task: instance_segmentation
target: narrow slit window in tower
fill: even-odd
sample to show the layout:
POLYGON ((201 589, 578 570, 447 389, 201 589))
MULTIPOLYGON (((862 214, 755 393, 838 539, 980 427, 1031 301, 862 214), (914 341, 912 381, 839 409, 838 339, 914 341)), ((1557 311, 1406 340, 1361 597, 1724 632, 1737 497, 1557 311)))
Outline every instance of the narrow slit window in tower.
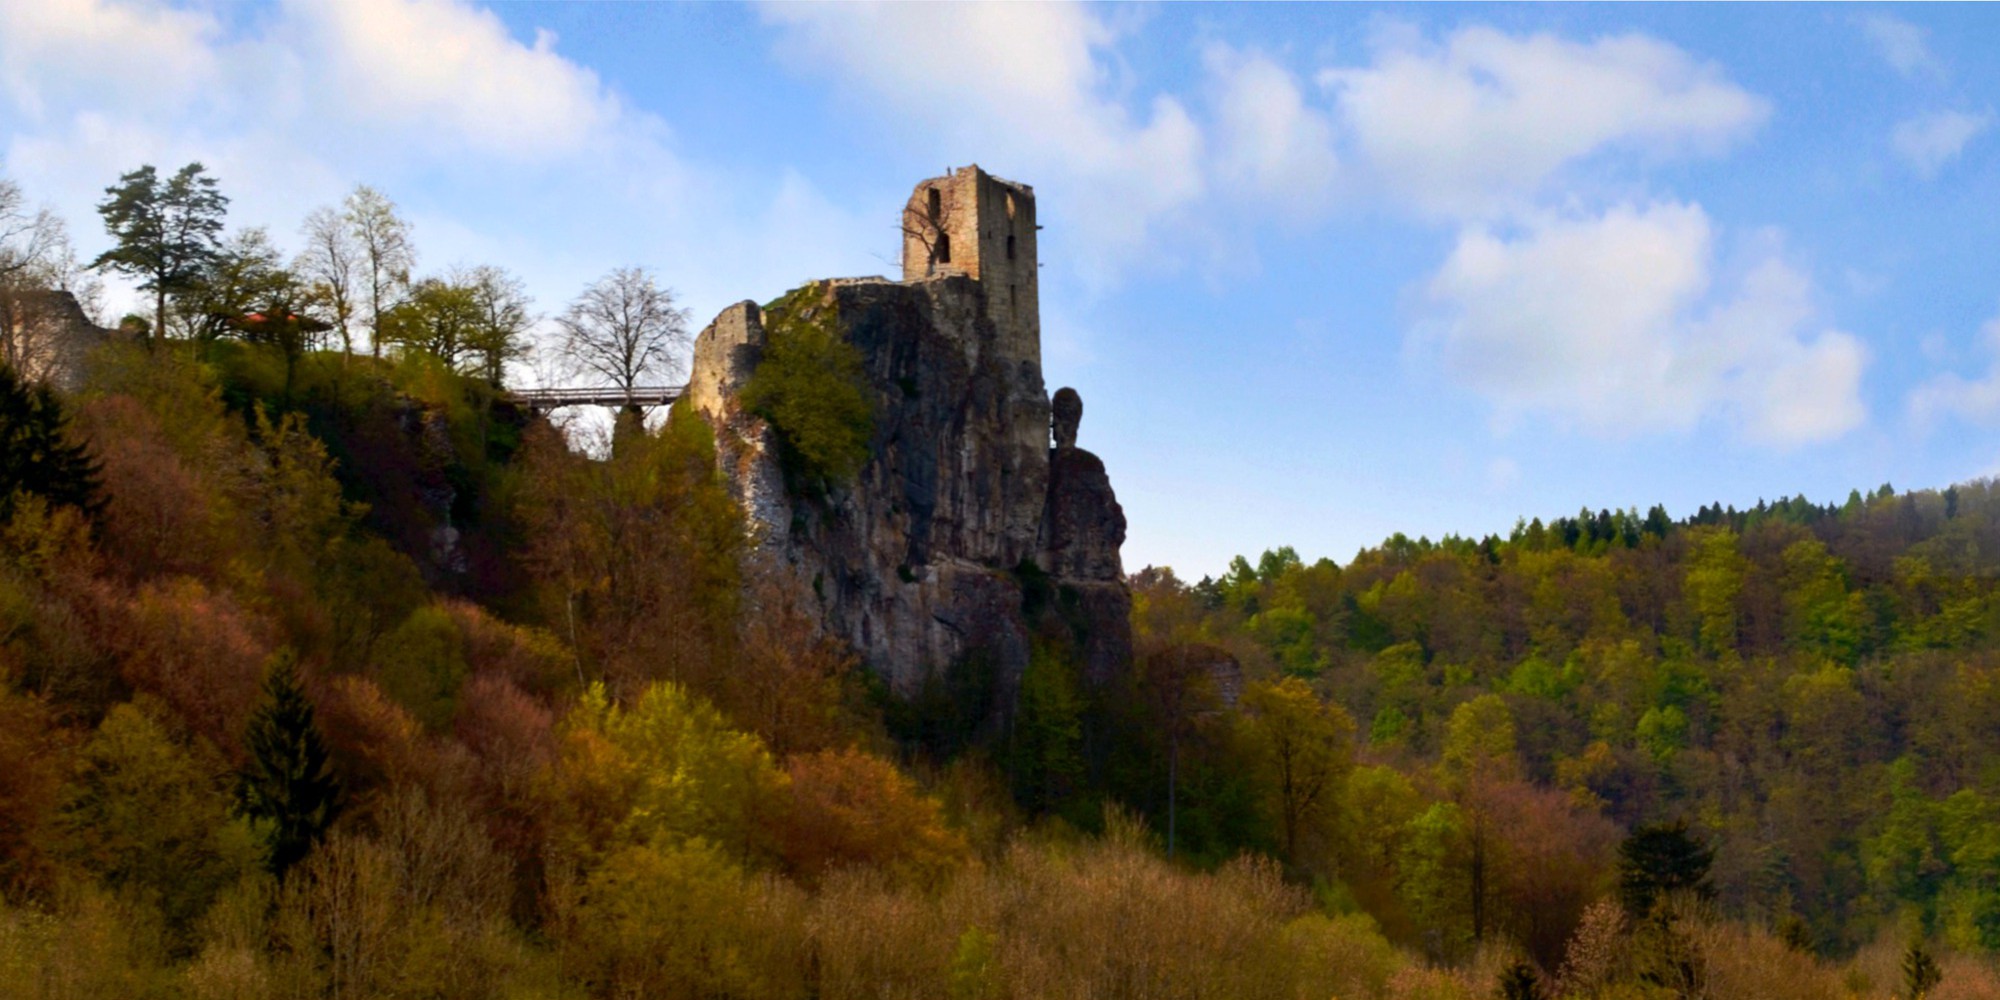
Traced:
POLYGON ((929 219, 934 222, 938 221, 942 211, 940 190, 933 188, 927 191, 927 210, 929 219))
POLYGON ((1006 239, 1006 245, 1005 249, 1006 257, 1010 261, 1016 259, 1016 238, 1013 234, 1009 234, 1006 239))
POLYGON ((951 259, 950 243, 948 234, 940 232, 937 239, 934 256, 936 263, 950 263, 951 259))

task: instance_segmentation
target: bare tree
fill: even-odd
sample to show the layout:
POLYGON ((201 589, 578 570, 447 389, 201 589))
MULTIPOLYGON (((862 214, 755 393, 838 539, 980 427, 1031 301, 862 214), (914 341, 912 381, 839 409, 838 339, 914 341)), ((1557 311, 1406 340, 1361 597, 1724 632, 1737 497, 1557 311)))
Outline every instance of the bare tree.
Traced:
POLYGON ((624 392, 630 406, 637 388, 647 377, 677 379, 685 373, 685 353, 691 342, 688 310, 677 308, 674 292, 658 285, 654 277, 643 268, 617 268, 584 290, 557 320, 563 331, 560 350, 575 372, 603 377, 624 392))
POLYGON ((903 264, 906 274, 911 270, 913 252, 919 252, 923 260, 925 275, 934 274, 938 265, 951 262, 951 249, 947 229, 951 221, 951 206, 943 200, 941 191, 937 186, 922 188, 922 197, 913 196, 905 206, 901 219, 903 264))
POLYGON ((51 314, 48 300, 27 293, 51 291, 70 291, 89 320, 96 322, 103 283, 79 264, 61 219, 46 208, 30 210, 21 189, 13 182, 0 177, 0 359, 20 372, 48 373, 62 349, 53 325, 64 319, 51 314))
POLYGON ((68 245, 61 220, 46 208, 30 211, 22 191, 15 182, 0 177, 0 286, 11 287, 34 276, 49 265, 60 249, 68 245))
POLYGON ((292 267, 308 284, 312 295, 325 305, 325 313, 340 338, 344 355, 352 353, 352 324, 356 305, 357 277, 363 263, 361 244, 345 216, 333 207, 320 207, 308 216, 300 229, 306 244, 292 267))
POLYGON ((366 294, 371 338, 371 354, 380 357, 382 341, 375 328, 378 320, 393 303, 400 290, 408 287, 417 258, 408 222, 399 215, 393 201, 369 186, 360 185, 350 194, 344 204, 343 217, 359 250, 360 291, 366 294))
POLYGON ((496 387, 503 384, 507 363, 527 356, 528 350, 527 331, 537 320, 523 282, 505 269, 491 265, 481 265, 453 276, 454 280, 469 286, 478 318, 474 341, 469 345, 477 373, 496 387))

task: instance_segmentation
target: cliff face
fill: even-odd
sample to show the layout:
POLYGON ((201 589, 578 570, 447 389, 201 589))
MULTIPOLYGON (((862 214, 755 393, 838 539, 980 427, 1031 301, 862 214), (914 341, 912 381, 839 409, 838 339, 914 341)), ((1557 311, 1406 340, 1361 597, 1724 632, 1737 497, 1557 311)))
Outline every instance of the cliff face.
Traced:
MULTIPOLYGON (((875 415, 868 458, 853 481, 812 496, 788 490, 772 428, 744 409, 737 395, 762 355, 767 336, 761 309, 745 301, 724 311, 698 338, 687 400, 716 426, 721 459, 754 524, 760 547, 788 566, 831 632, 842 637, 901 694, 912 695, 936 672, 975 656, 993 669, 1005 705, 1037 635, 1072 636, 1088 677, 1101 682, 1124 668, 1130 657, 1129 604, 1119 554, 1126 524, 1100 460, 1074 445, 1075 421, 1067 423, 1068 444, 1051 448, 1051 404, 1043 386, 1038 345, 1029 353, 993 320, 986 286, 960 272, 902 282, 876 278, 821 282, 789 300, 859 350, 875 415)), ((1081 410, 1072 391, 1058 394, 1081 410)))

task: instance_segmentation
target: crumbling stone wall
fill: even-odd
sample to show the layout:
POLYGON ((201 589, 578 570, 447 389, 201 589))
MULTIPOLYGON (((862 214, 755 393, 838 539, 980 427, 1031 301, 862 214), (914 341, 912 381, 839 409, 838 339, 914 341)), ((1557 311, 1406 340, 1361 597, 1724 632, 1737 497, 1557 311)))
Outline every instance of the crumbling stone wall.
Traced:
POLYGON ((55 290, 0 292, 0 358, 29 380, 45 382, 64 390, 74 390, 82 380, 84 363, 90 351, 115 335, 115 331, 96 326, 88 320, 76 298, 70 292, 55 290))

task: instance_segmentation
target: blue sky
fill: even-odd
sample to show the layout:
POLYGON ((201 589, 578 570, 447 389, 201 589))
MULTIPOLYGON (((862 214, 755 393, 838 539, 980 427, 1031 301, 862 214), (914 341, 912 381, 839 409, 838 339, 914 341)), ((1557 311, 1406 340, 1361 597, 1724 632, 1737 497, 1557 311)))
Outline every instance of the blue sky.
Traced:
POLYGON ((231 218, 291 244, 303 215, 365 181, 389 193, 414 221, 424 268, 494 262, 521 274, 545 314, 612 266, 647 265, 678 290, 700 322, 739 298, 766 300, 809 278, 893 271, 897 210, 913 182, 969 161, 1036 187, 1042 233, 1045 363, 1050 386, 1075 385, 1087 403, 1080 443, 1105 457, 1131 524, 1126 565, 1168 564, 1192 578, 1276 544, 1342 561, 1389 534, 1505 533, 1517 518, 1664 502, 1672 513, 1793 494, 1838 501, 1854 486, 1939 486, 2000 471, 2000 128, 2000 13, 1987 6, 966 6, 478 5, 442 0, 249 5, 56 0, 0 6, 0 171, 63 215, 86 256, 105 246, 92 206, 122 169, 203 160, 235 200, 231 218))

